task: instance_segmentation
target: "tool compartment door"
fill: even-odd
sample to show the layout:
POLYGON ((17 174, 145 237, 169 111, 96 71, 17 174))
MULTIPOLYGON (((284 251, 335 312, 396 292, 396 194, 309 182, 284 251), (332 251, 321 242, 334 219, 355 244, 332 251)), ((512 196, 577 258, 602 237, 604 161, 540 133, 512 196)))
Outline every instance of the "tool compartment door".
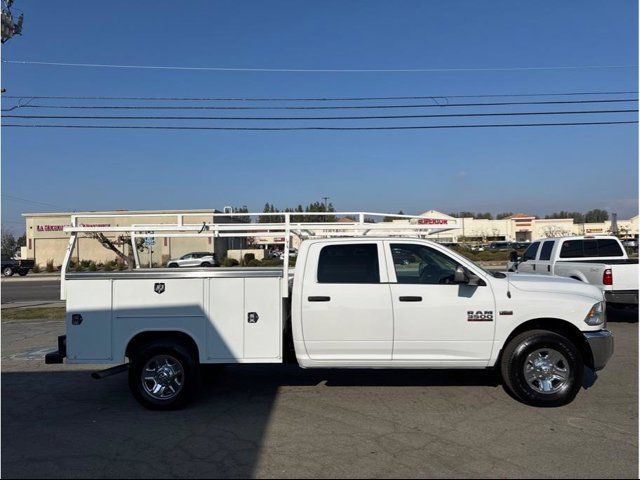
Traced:
POLYGON ((112 360, 111 338, 112 334, 112 293, 110 280, 92 280, 88 281, 75 280, 66 282, 67 300, 66 327, 67 335, 67 358, 69 363, 103 363, 112 360), (72 322, 73 316, 77 316, 76 320, 72 322))
POLYGON ((280 291, 281 279, 277 277, 271 278, 244 278, 244 285, 244 361, 249 362, 279 362, 282 358, 282 315, 281 311, 282 299, 280 291))

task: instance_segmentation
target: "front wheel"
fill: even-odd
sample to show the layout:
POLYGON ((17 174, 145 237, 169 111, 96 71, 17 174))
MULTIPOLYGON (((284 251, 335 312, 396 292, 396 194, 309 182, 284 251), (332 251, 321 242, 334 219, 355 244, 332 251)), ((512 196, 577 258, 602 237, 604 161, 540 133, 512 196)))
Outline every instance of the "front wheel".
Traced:
POLYGON ((15 271, 11 268, 13 267, 7 267, 3 268, 3 274, 6 278, 7 277, 13 276, 14 272, 15 271))
POLYGON ((512 394, 525 403, 536 406, 547 407, 555 407, 568 404, 575 398, 582 384, 584 369, 583 357, 577 347, 567 338, 554 332, 543 330, 532 330, 521 334, 512 339, 504 350, 501 363, 501 374, 506 387, 512 394))
POLYGON ((132 355, 129 371, 129 386, 133 395, 140 404, 149 409, 156 410, 171 410, 180 408, 186 405, 194 397, 199 382, 198 363, 194 355, 180 343, 168 340, 163 341, 156 341, 143 346, 132 355))

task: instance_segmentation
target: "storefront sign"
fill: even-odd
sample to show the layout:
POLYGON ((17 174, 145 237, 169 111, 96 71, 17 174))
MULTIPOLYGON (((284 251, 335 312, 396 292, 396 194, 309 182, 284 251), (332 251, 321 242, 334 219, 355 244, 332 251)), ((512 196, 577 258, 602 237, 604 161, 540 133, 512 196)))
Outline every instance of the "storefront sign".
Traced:
MULTIPOLYGON (((44 232, 63 231, 65 227, 70 225, 36 225, 36 231, 40 232, 44 232)), ((85 227, 108 227, 112 225, 108 224, 87 224, 81 223, 80 226, 85 227)))
POLYGON ((446 219, 424 218, 423 218, 420 218, 418 221, 419 224, 434 225, 448 225, 450 220, 446 219))

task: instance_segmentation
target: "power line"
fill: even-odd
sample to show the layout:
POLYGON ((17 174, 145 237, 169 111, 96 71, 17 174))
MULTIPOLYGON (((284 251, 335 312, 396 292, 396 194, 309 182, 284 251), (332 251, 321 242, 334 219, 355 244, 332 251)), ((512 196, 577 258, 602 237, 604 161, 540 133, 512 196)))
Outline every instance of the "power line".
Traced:
MULTIPOLYGON (((111 109, 140 110, 330 110, 353 109, 388 109, 421 108, 469 107, 533 105, 591 104, 638 102, 637 98, 625 99, 572 100, 544 101, 500 102, 449 103, 445 104, 415 104, 381 105, 300 106, 267 106, 263 107, 227 106, 151 106, 129 105, 96 105, 48 105, 32 104, 16 106, 21 109, 30 108, 59 109, 94 109, 98 110, 111 109)), ((13 107, 1 111, 11 111, 17 107, 13 107)))
POLYGON ((63 207, 49 203, 28 199, 7 194, 2 193, 0 196, 6 198, 14 200, 43 206, 47 206, 61 209, 65 209, 63 207))
POLYGON ((361 101, 384 100, 422 100, 429 99, 433 100, 453 98, 485 98, 563 96, 622 95, 637 94, 637 91, 600 91, 596 92, 534 93, 525 94, 521 93, 513 94, 488 94, 466 95, 435 95, 413 96, 391 96, 369 97, 334 97, 298 98, 286 97, 282 98, 250 97, 151 97, 129 96, 86 96, 34 95, 3 95, 3 98, 14 99, 32 99, 79 100, 127 100, 150 101, 227 101, 250 102, 276 102, 337 101, 361 101))
POLYGON ((35 128, 93 129, 123 129, 146 130, 192 130, 233 131, 349 131, 376 130, 412 130, 435 129, 480 128, 521 127, 543 127, 566 126, 608 125, 631 124, 637 124, 638 120, 633 121, 619 121, 585 122, 505 124, 485 124, 451 125, 405 126, 354 127, 323 127, 319 126, 303 127, 215 127, 201 126, 139 126, 129 125, 125 126, 117 125, 65 125, 43 124, 3 124, 2 127, 35 128))
POLYGON ((103 120, 224 120, 262 121, 327 120, 357 120, 390 119, 427 118, 456 117, 477 117, 510 116, 551 115, 609 114, 620 113, 637 113, 639 109, 622 109, 618 110, 598 110, 564 111, 522 112, 463 113, 448 114, 402 115, 358 116, 307 117, 247 117, 219 116, 108 116, 64 115, 16 115, 10 114, 2 115, 2 118, 43 119, 80 119, 103 120))
POLYGON ((3 59, 1 62, 11 64, 68 67, 101 68, 130 69, 165 70, 188 71, 242 72, 269 73, 435 73, 458 72, 489 72, 512 71, 542 71, 567 70, 614 69, 637 68, 637 65, 591 65, 569 66, 511 67, 465 68, 415 68, 393 69, 308 69, 286 68, 243 68, 206 66, 202 67, 180 66, 136 65, 57 62, 10 60, 3 59))

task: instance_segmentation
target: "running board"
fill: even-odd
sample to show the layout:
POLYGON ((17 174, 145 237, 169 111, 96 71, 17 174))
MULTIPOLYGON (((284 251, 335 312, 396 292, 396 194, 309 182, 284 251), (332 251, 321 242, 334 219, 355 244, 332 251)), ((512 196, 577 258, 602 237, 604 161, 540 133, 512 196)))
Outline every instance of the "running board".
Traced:
POLYGON ((109 368, 101 371, 93 372, 91 375, 92 378, 97 380, 120 373, 127 371, 129 367, 128 363, 109 368))

